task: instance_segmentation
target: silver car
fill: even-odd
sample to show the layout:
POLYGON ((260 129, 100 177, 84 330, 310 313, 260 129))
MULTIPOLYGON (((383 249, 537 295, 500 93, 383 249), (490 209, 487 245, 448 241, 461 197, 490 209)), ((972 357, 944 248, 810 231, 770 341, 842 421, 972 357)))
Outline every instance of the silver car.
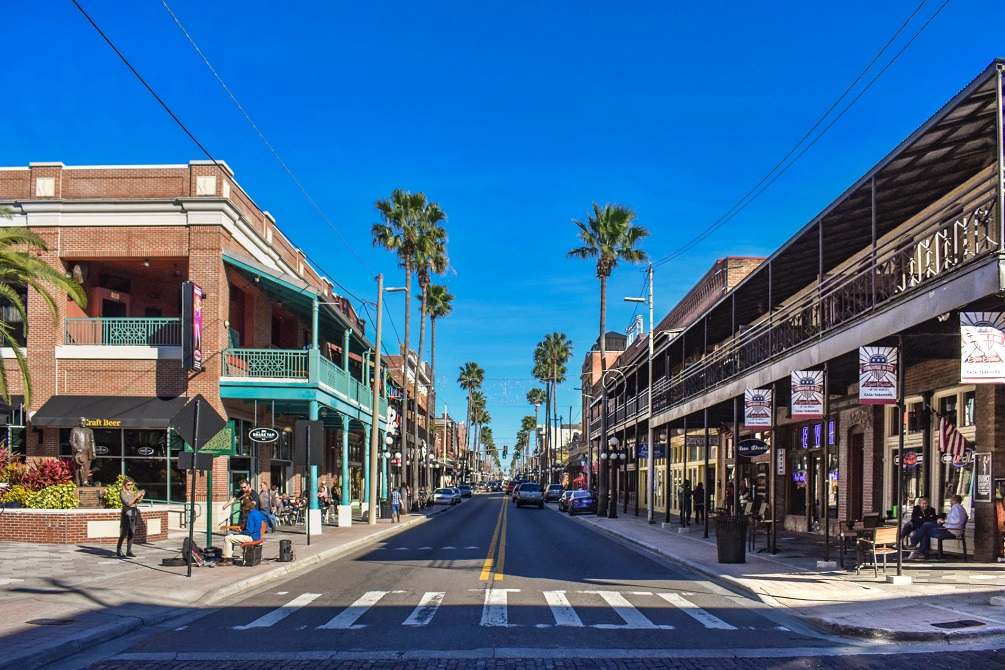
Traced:
POLYGON ((514 493, 514 499, 518 508, 527 505, 535 505, 540 508, 544 508, 544 498, 542 489, 540 484, 536 482, 524 482, 518 486, 514 493))

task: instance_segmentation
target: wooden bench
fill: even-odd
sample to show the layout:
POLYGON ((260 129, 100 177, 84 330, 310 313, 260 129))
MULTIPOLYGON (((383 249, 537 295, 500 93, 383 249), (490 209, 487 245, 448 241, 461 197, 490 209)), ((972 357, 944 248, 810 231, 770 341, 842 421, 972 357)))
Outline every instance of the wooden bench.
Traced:
MULTIPOLYGON (((878 578, 878 556, 883 556, 883 568, 885 573, 887 568, 887 556, 900 552, 899 541, 899 530, 898 526, 877 527, 870 537, 865 537, 859 540, 859 544, 872 553, 872 562, 874 569, 874 575, 878 578)), ((860 571, 861 565, 856 565, 856 572, 860 571)))

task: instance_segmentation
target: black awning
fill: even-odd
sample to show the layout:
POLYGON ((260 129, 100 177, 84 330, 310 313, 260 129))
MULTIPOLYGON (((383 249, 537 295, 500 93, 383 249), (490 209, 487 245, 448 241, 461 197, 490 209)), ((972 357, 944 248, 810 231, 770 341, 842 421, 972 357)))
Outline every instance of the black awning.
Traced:
POLYGON ((186 403, 186 398, 180 397, 166 399, 142 396, 89 396, 63 395, 52 397, 31 416, 31 424, 36 427, 71 427, 77 425, 80 417, 86 417, 91 428, 136 428, 159 429, 167 428, 170 421, 186 403))

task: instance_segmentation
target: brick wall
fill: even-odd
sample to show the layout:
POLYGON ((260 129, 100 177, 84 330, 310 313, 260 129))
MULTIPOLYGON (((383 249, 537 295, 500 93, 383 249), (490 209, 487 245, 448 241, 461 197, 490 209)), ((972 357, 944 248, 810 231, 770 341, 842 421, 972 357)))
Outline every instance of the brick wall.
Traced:
MULTIPOLYGON (((0 541, 33 542, 51 544, 115 544, 119 534, 115 531, 120 517, 120 510, 95 510, 91 509, 53 510, 6 509, 0 516, 0 541)), ((168 512, 164 510, 141 510, 142 523, 138 525, 133 542, 149 542, 166 539, 168 535, 168 512)))

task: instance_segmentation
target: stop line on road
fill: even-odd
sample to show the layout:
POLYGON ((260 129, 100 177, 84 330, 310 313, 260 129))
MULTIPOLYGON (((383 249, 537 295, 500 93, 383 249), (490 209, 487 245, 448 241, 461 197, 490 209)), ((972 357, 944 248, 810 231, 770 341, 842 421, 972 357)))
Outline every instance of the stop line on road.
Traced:
MULTIPOLYGON (((639 591, 581 590, 575 591, 553 590, 542 592, 543 599, 550 611, 553 621, 534 624, 538 627, 556 626, 560 627, 637 630, 671 630, 677 627, 667 623, 655 623, 638 607, 655 608, 665 602, 708 629, 733 630, 737 628, 696 605, 679 593, 639 591), (571 593, 581 600, 587 600, 589 608, 604 603, 624 622, 585 624, 570 599, 571 593)), ((368 627, 359 621, 386 597, 410 593, 402 590, 367 591, 349 606, 316 628, 320 630, 354 630, 368 627)), ((484 627, 515 627, 521 625, 510 622, 510 594, 522 594, 521 589, 471 589, 484 593, 480 625, 484 627)), ((238 631, 259 629, 272 627, 316 601, 323 594, 305 593, 249 623, 231 627, 238 631)), ((448 592, 425 592, 420 597, 417 605, 399 625, 411 627, 430 626, 443 605, 448 592)))

